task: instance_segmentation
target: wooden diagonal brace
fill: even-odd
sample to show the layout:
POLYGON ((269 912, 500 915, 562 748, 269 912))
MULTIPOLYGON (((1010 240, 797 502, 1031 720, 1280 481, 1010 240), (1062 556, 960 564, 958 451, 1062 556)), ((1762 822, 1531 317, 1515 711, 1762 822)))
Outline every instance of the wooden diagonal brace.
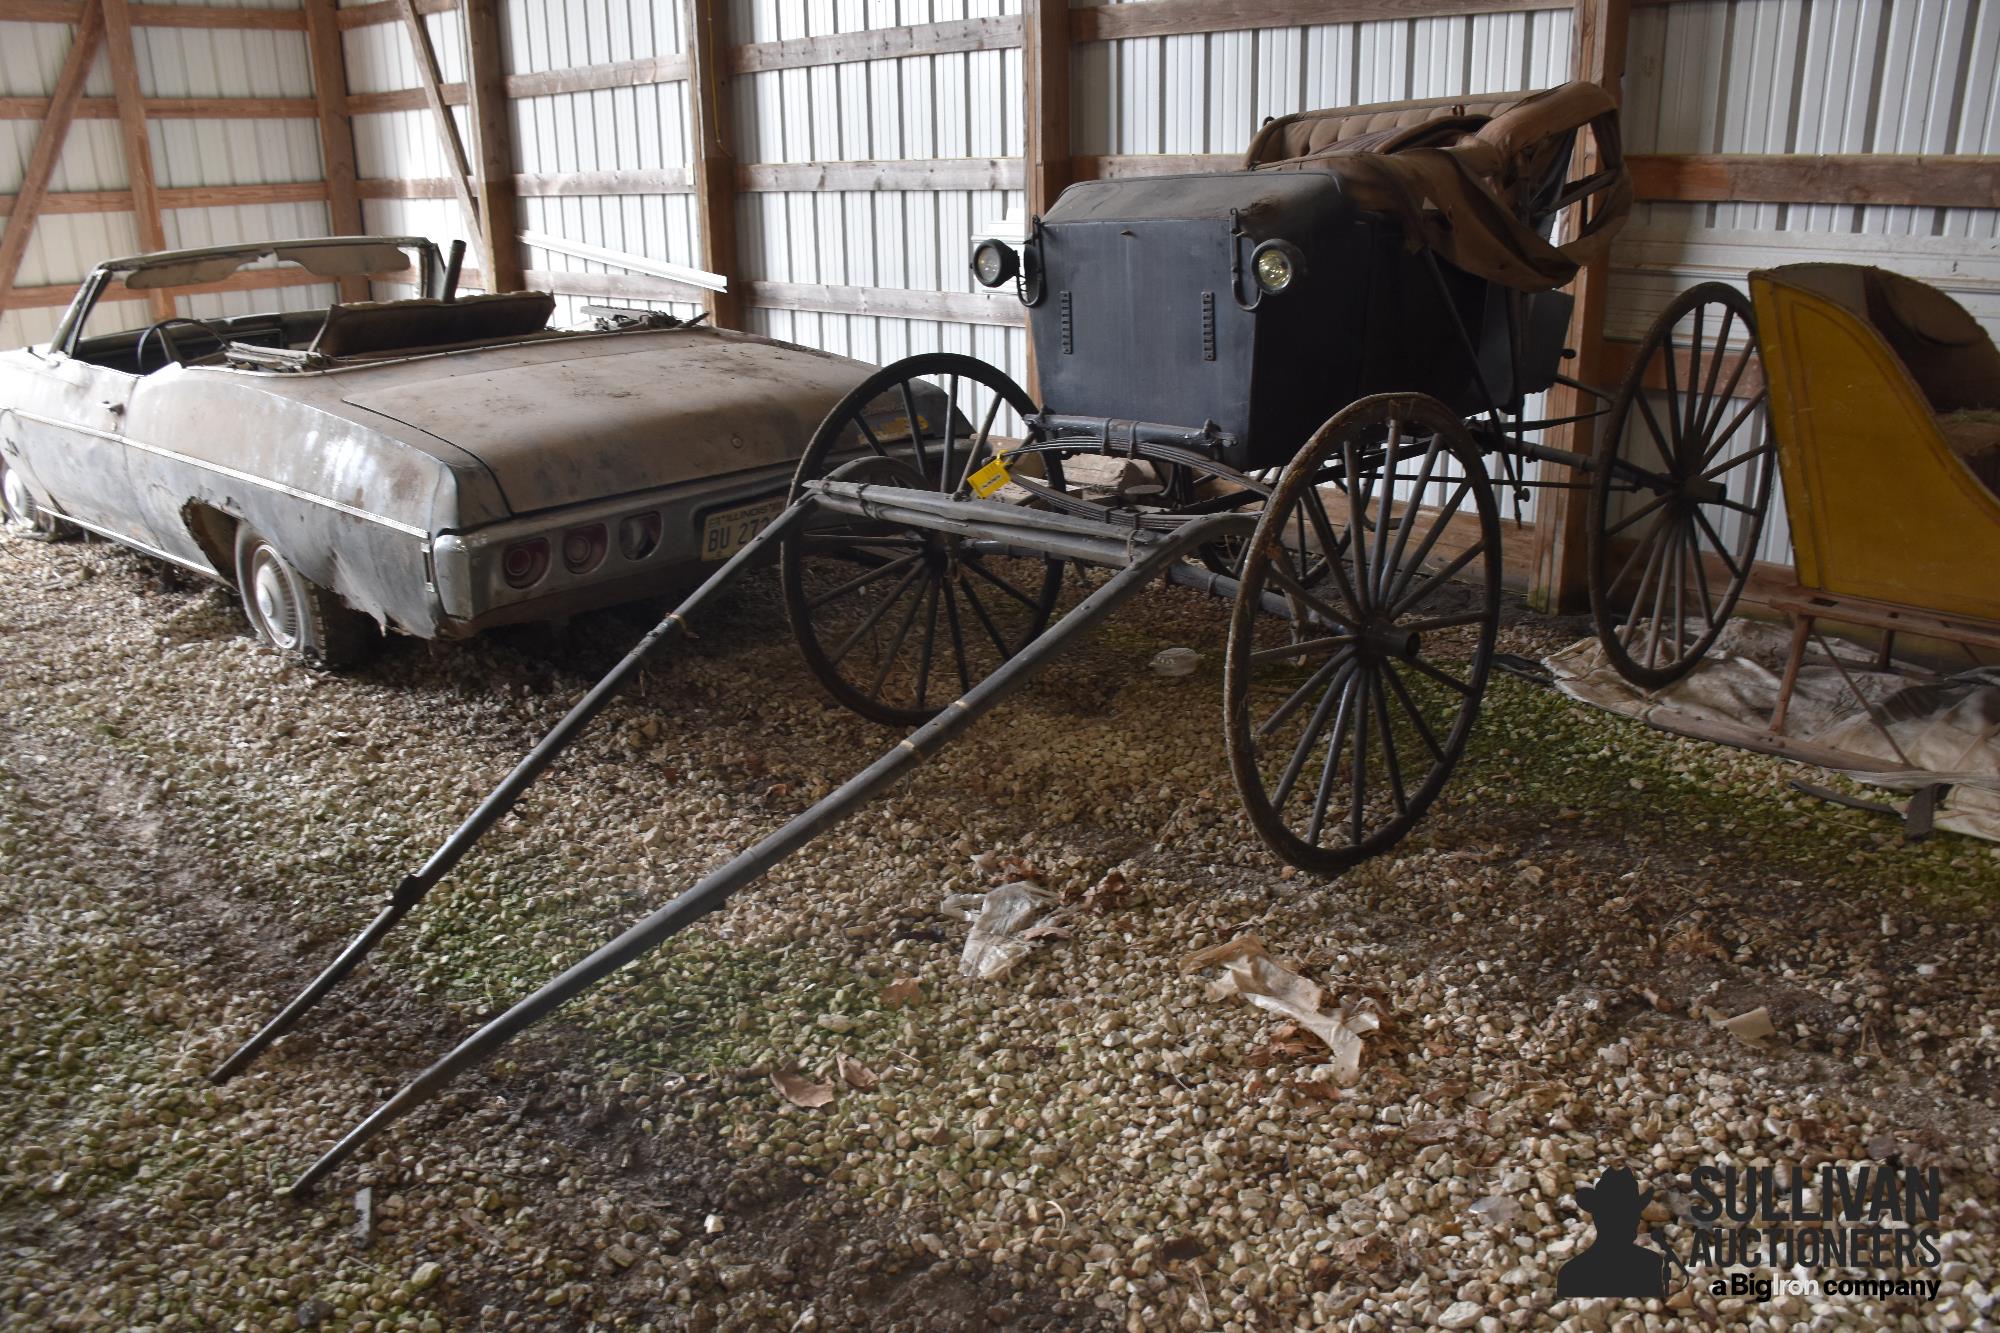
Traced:
POLYGON ((48 192, 50 179, 104 32, 102 0, 86 0, 69 54, 60 73, 46 119, 34 143, 24 175, 0 240, 0 312, 6 309, 29 237, 48 192))
POLYGON ((470 183, 471 171, 464 142, 443 91, 444 86, 436 52, 416 0, 399 0, 404 25, 412 44, 421 80, 421 90, 430 109, 446 154, 446 173, 463 210, 470 235, 475 243, 482 243, 486 233, 470 183))

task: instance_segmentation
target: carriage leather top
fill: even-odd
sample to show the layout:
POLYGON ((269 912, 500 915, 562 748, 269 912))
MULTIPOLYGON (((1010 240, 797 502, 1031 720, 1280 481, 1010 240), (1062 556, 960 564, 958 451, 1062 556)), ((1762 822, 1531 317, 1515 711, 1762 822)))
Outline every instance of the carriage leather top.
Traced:
POLYGON ((1582 264, 1604 252, 1629 211, 1634 192, 1624 167, 1615 100, 1600 85, 1579 81, 1538 93, 1459 99, 1429 99, 1294 114, 1269 122, 1254 138, 1246 154, 1245 168, 1270 171, 1324 171, 1338 175, 1356 205, 1397 217, 1412 245, 1427 245, 1466 271, 1520 290, 1546 290, 1567 284, 1582 264), (1519 215, 1519 196, 1566 165, 1572 134, 1588 126, 1598 146, 1594 171, 1605 175, 1584 226, 1566 243, 1554 244, 1519 215))

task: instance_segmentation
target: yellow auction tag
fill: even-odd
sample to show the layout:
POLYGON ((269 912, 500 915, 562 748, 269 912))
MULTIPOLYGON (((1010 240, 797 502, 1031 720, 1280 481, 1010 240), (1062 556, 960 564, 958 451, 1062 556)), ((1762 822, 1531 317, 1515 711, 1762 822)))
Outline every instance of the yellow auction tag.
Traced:
POLYGON ((1011 480, 1009 470, 1003 457, 998 456, 971 474, 969 481, 972 492, 978 498, 986 498, 999 490, 1011 480))

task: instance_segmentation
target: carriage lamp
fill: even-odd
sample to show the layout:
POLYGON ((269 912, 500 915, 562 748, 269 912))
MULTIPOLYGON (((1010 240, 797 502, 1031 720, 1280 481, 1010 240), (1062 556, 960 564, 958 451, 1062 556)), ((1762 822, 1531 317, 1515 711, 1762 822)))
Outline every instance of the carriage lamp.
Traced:
POLYGON ((565 566, 571 573, 582 574, 595 569, 605 557, 608 547, 606 527, 600 523, 572 528, 565 533, 562 544, 562 555, 565 566))
POLYGON ((525 589, 539 581, 547 571, 549 564, 549 542, 544 538, 535 538, 510 544, 502 556, 502 573, 508 585, 517 589, 525 589))
POLYGON ((1251 262, 1254 276, 1260 288, 1266 293, 1277 294, 1288 290, 1303 272, 1304 264, 1303 256, 1298 247, 1285 240, 1270 239, 1261 243, 1252 251, 1251 262))
POLYGON ((1019 271, 1019 258, 1014 250, 1000 241, 988 239, 980 242, 975 246, 971 266, 974 277, 983 287, 996 288, 1013 279, 1019 271))

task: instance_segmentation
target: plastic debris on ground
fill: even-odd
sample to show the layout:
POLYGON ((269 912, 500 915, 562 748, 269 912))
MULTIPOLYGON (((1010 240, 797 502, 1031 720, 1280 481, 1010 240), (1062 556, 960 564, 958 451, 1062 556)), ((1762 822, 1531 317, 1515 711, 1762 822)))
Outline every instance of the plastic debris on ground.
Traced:
POLYGON ((1052 917, 1038 928, 1030 926, 1035 915, 1052 900, 1050 893, 1027 881, 1013 881, 982 894, 952 894, 945 899, 941 910, 947 915, 971 924, 960 966, 961 975, 989 980, 1004 976, 1044 938, 1063 935, 1052 917))
POLYGON ((1200 660, 1200 654, 1192 648, 1176 647, 1161 651, 1152 658, 1149 664, 1150 669, 1155 675, 1172 678, 1185 676, 1195 672, 1200 660))
POLYGON ((1326 997, 1323 988, 1272 960, 1259 936, 1245 935, 1186 956, 1179 965, 1185 974, 1220 965, 1224 969, 1221 978, 1210 985, 1211 998, 1239 997, 1267 1011, 1285 1017, 1323 1042, 1331 1053, 1335 1079, 1340 1086, 1351 1086, 1359 1080, 1364 1035, 1380 1030, 1381 1020, 1374 1000, 1367 997, 1343 1000, 1331 1013, 1321 1011, 1326 997))

